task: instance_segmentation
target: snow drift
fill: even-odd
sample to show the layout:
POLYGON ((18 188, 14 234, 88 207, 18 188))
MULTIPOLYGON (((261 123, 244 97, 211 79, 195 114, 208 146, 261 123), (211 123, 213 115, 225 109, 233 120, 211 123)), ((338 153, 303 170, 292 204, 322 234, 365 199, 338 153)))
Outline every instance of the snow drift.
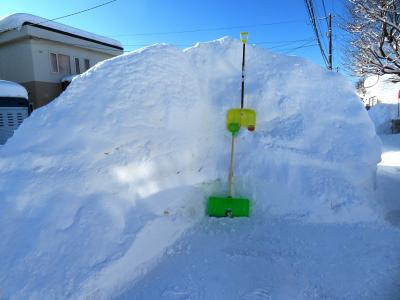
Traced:
POLYGON ((391 133, 391 121, 394 119, 398 119, 398 105, 396 104, 387 104, 381 103, 383 104, 378 104, 372 107, 371 108, 368 112, 370 117, 374 124, 377 133, 380 134, 387 134, 391 133))
POLYGON ((391 120, 398 118, 398 99, 400 88, 400 82, 393 82, 397 79, 391 75, 384 75, 382 76, 371 76, 367 78, 364 84, 366 87, 366 93, 365 98, 376 97, 379 102, 377 105, 372 106, 368 113, 374 124, 377 134, 386 134, 391 133, 391 120))
POLYGON ((393 104, 397 104, 398 100, 398 93, 400 89, 400 82, 397 82, 398 79, 397 76, 387 74, 380 76, 374 75, 369 77, 365 79, 364 85, 366 92, 364 98, 367 100, 372 97, 376 97, 380 103, 393 104))
MULTIPOLYGON (((0 219, 1 236, 0 245, 0 280, 3 291, 14 298, 72 298, 88 296, 108 298, 119 294, 128 283, 132 284, 161 258, 166 248, 179 238, 183 232, 204 217, 205 198, 212 193, 225 193, 229 157, 230 137, 225 128, 225 111, 240 104, 241 43, 228 37, 213 42, 201 44, 183 51, 172 46, 156 45, 100 63, 73 80, 67 91, 50 104, 33 113, 0 152, 0 209, 5 217, 0 219)), ((258 122, 255 133, 242 132, 238 138, 236 156, 236 193, 253 199, 253 220, 282 216, 322 222, 372 220, 374 216, 369 204, 373 190, 377 162, 380 158, 380 145, 374 129, 350 82, 334 72, 328 72, 300 58, 278 55, 254 46, 248 46, 245 106, 257 110, 258 122)))

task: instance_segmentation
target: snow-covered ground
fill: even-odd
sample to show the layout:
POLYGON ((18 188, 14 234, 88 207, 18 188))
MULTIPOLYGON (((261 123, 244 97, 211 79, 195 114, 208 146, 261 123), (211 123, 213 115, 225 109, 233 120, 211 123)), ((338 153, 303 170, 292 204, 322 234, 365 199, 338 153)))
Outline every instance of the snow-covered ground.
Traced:
POLYGON ((377 196, 378 209, 387 222, 348 224, 314 224, 275 218, 269 219, 259 215, 255 218, 239 220, 221 219, 205 219, 193 228, 180 240, 166 251, 166 256, 157 267, 129 289, 119 299, 283 299, 340 299, 353 300, 400 299, 400 286, 398 282, 400 274, 400 135, 383 135, 383 157, 378 169, 377 196))
POLYGON ((248 46, 245 106, 256 109, 258 119, 255 133, 241 132, 237 141, 235 185, 237 194, 252 198, 253 212, 250 219, 211 219, 204 216, 206 196, 226 193, 230 137, 225 128, 225 111, 239 105, 240 93, 241 43, 228 37, 183 50, 164 45, 157 45, 102 62, 76 78, 58 99, 33 113, 0 151, 0 209, 5 217, 0 219, 0 283, 2 295, 16 299, 106 299, 119 297, 133 299, 372 299, 397 295, 396 275, 398 271, 399 237, 395 209, 378 200, 383 191, 377 193, 376 166, 380 159, 381 145, 372 123, 348 80, 300 58, 278 55, 254 46, 248 46))
POLYGON ((383 146, 382 160, 378 167, 378 190, 380 194, 378 198, 382 200, 380 207, 382 208, 382 213, 387 221, 391 223, 395 226, 400 226, 400 134, 394 135, 381 135, 383 146))
POLYGON ((256 224, 248 220, 205 220, 167 251, 167 255, 160 264, 117 299, 272 299, 282 300, 337 299, 355 300, 399 299, 400 289, 398 284, 400 255, 399 229, 388 226, 378 226, 370 224, 307 224, 282 220, 272 220, 256 224))

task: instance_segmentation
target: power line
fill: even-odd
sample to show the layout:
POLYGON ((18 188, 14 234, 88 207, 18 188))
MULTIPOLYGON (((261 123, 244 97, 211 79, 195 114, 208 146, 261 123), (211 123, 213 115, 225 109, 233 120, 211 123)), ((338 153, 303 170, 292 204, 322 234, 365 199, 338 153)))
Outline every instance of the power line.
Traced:
MULTIPOLYGON (((285 53, 284 51, 291 51, 307 47, 313 46, 317 46, 318 44, 314 42, 314 37, 311 39, 298 40, 301 41, 305 41, 307 42, 296 46, 300 42, 296 42, 282 43, 272 46, 266 46, 265 49, 272 50, 285 53), (311 42, 315 43, 310 45, 311 42)), ((125 43, 124 47, 145 47, 150 46, 155 44, 137 44, 131 45, 133 44, 127 45, 125 43)), ((171 45, 177 47, 191 47, 196 44, 174 44, 173 43, 169 45, 171 45)), ((262 45, 269 44, 272 42, 268 41, 266 42, 254 42, 251 44, 256 45, 262 45)), ((128 51, 123 51, 126 52, 130 52, 128 51)))
MULTIPOLYGON (((272 47, 268 46, 265 48, 270 49, 287 50, 291 50, 300 47, 302 47, 309 44, 309 43, 314 42, 314 41, 313 37, 312 39, 304 40, 300 41, 304 43, 301 43, 301 44, 297 46, 294 44, 299 44, 300 42, 291 43, 293 42, 288 43, 284 43, 273 46, 272 47), (295 46, 294 48, 292 47, 295 46), (286 47, 291 47, 289 48, 286 47), (288 48, 286 49, 283 48, 288 48)), ((257 43, 253 43, 257 45, 267 44, 270 42, 261 42, 257 43)))
MULTIPOLYGON (((284 54, 289 54, 297 50, 310 47, 317 46, 319 45, 316 43, 310 43, 315 41, 311 38, 307 39, 288 41, 280 41, 285 43, 270 47, 265 47, 265 49, 271 50, 275 50, 284 54), (289 46, 306 40, 306 43, 293 47, 287 47, 289 46)), ((88 45, 82 44, 70 44, 74 46, 82 47, 94 50, 94 51, 99 50, 119 51, 112 49, 108 48, 99 46, 88 45)), ((156 44, 137 44, 133 45, 122 45, 125 47, 129 46, 134 47, 146 47, 151 46, 156 44)), ((169 44, 178 47, 189 47, 195 44, 169 44)), ((274 42, 268 41, 263 42, 251 43, 257 45, 274 43, 274 42)), ((135 50, 123 50, 124 53, 130 52, 135 50)), ((277 44, 281 42, 276 42, 277 44)))
POLYGON ((249 44, 277 44, 290 43, 294 43, 307 41, 314 40, 314 38, 313 37, 309 37, 305 39, 292 40, 276 41, 257 42, 253 42, 249 44))
POLYGON ((310 18, 311 24, 313 28, 316 40, 320 49, 321 54, 324 62, 327 67, 328 65, 328 60, 325 53, 324 49, 321 42, 320 36, 316 22, 315 14, 312 0, 305 0, 305 4, 307 9, 308 14, 310 18))
POLYGON ((316 23, 319 34, 320 32, 320 37, 322 34, 321 43, 324 50, 325 53, 326 51, 326 47, 327 49, 325 39, 323 38, 325 34, 324 35, 325 31, 321 29, 324 27, 321 25, 322 21, 322 19, 316 17, 316 21, 317 21, 316 23))
MULTIPOLYGON (((117 1, 119 0, 112 0, 107 2, 106 2, 89 8, 72 13, 55 18, 51 19, 48 19, 44 21, 38 22, 33 24, 29 24, 29 26, 39 25, 42 24, 53 21, 76 15, 92 10, 98 8, 112 3, 117 1)), ((19 26, 15 27, 2 30, 0 32, 1 33, 13 30, 19 28, 19 26)))
MULTIPOLYGON (((317 4, 316 6, 313 5, 316 22, 317 27, 319 32, 322 37, 326 36, 327 30, 325 30, 323 21, 325 20, 326 24, 326 27, 329 28, 328 19, 325 8, 324 0, 320 0, 324 3, 322 3, 323 8, 323 12, 325 16, 326 17, 318 17, 321 15, 320 12, 320 8, 317 4)), ((326 52, 327 47, 326 46, 326 42, 324 38, 322 38, 321 41, 323 47, 325 52, 326 52)))
MULTIPOLYGON (((306 39, 293 40, 281 41, 266 41, 256 42, 250 43, 254 45, 273 44, 277 45, 270 47, 266 47, 267 49, 290 50, 294 48, 284 49, 277 49, 280 48, 285 48, 291 45, 297 44, 301 42, 307 42, 306 44, 314 40, 314 38, 310 38, 306 39)), ((120 50, 107 47, 94 45, 73 43, 72 46, 79 47, 96 50, 106 50, 115 52, 119 52, 120 50)), ((161 43, 149 43, 147 44, 123 44, 122 47, 146 47, 161 43)), ((197 42, 192 43, 181 44, 167 43, 162 43, 164 44, 170 45, 178 47, 190 47, 196 44, 197 42)), ((122 52, 130 52, 129 50, 125 50, 122 52)))
POLYGON ((314 44, 308 44, 301 46, 290 49, 282 53, 285 54, 289 54, 297 50, 310 47, 317 46, 319 45, 316 43, 312 43, 314 44))
POLYGON ((107 2, 106 2, 90 8, 79 11, 66 15, 52 19, 51 19, 41 22, 35 24, 33 25, 37 25, 45 23, 51 21, 53 21, 61 19, 72 16, 79 14, 95 9, 112 3, 118 1, 116 0, 112 0, 107 2))
POLYGON ((112 37, 136 36, 162 35, 179 34, 181 34, 199 32, 206 32, 215 31, 228 30, 235 29, 252 28, 257 27, 270 26, 286 24, 303 22, 303 20, 288 20, 286 21, 275 22, 267 23, 254 24, 246 25, 238 25, 226 27, 203 28, 186 30, 176 31, 158 32, 138 33, 124 34, 112 35, 112 37))
POLYGON ((318 5, 314 5, 313 1, 311 0, 310 2, 313 10, 315 21, 316 19, 316 24, 318 31, 320 35, 321 43, 325 53, 327 52, 326 42, 324 38, 324 37, 326 33, 324 26, 324 21, 327 22, 327 19, 323 17, 318 17, 321 15, 320 12, 320 8, 318 5))
MULTIPOLYGON (((315 38, 312 37, 305 39, 294 40, 276 41, 267 41, 251 42, 250 44, 258 45, 265 44, 276 44, 278 45, 273 47, 283 47, 287 45, 294 44, 307 41, 308 42, 314 40, 314 39, 315 38)), ((124 44, 121 46, 126 47, 139 47, 148 46, 152 44, 150 43, 148 44, 124 44)), ((166 43, 176 46, 180 46, 184 47, 187 46, 191 46, 197 43, 197 42, 188 43, 182 44, 166 43)))
MULTIPOLYGON (((319 45, 316 43, 310 44, 309 42, 295 47, 286 48, 288 47, 288 45, 269 47, 265 47, 265 49, 270 50, 274 50, 279 53, 279 52, 285 54, 289 54, 297 50, 310 47, 317 46, 319 45)), ((99 50, 120 51, 104 47, 99 46, 99 47, 95 46, 79 44, 70 44, 78 47, 82 47, 96 51, 97 50, 99 50)), ((181 44, 179 45, 175 44, 171 46, 182 47, 189 47, 194 45, 185 44, 181 44)), ((136 45, 134 46, 141 47, 148 47, 156 44, 142 44, 140 45, 136 45)), ((124 53, 128 53, 136 50, 123 50, 124 53)))
POLYGON ((327 26, 329 27, 328 20, 328 15, 326 10, 325 1, 326 0, 321 0, 322 2, 323 10, 327 26))
MULTIPOLYGON (((290 52, 296 50, 313 46, 318 46, 318 44, 314 42, 314 39, 311 39, 304 43, 295 47, 287 47, 291 45, 289 44, 285 44, 269 47, 265 47, 265 49, 271 50, 273 49, 279 51, 285 51, 282 53, 290 52)), ((194 45, 192 44, 172 44, 173 46, 180 47, 189 47, 194 45)), ((151 46, 151 44, 146 44, 148 45, 141 44, 143 45, 133 45, 139 47, 144 47, 151 46)), ((260 42, 258 43, 253 43, 257 45, 268 43, 270 42, 260 42)), ((126 46, 128 45, 123 45, 126 46)))

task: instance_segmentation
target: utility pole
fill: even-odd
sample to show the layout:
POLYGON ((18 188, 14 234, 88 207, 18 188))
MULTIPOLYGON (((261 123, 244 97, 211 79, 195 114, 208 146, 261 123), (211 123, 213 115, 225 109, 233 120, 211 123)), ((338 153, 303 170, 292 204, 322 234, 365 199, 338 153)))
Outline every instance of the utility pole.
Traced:
POLYGON ((333 15, 329 14, 328 19, 328 37, 329 41, 328 58, 328 68, 329 70, 333 70, 332 59, 332 16, 333 15))

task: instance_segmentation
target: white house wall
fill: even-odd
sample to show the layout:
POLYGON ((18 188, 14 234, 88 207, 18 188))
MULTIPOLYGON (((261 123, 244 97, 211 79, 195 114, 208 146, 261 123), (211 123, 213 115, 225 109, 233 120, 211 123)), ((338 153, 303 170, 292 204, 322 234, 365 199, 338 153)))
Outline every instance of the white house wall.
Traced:
POLYGON ((28 25, 24 25, 20 30, 11 30, 0 34, 0 79, 8 80, 17 82, 23 85, 28 91, 30 100, 36 108, 45 105, 59 95, 62 91, 61 84, 61 78, 69 74, 62 74, 53 72, 51 68, 50 53, 61 54, 68 55, 70 59, 71 75, 76 74, 75 63, 75 58, 79 58, 81 74, 85 71, 84 59, 89 59, 91 68, 97 63, 106 59, 122 54, 123 50, 114 45, 108 45, 101 41, 92 40, 84 37, 80 38, 70 33, 55 32, 51 29, 40 28, 28 25))
POLYGON ((2 79, 21 83, 30 81, 34 78, 33 65, 30 39, 26 38, 24 39, 16 40, 15 42, 11 42, 0 45, 0 79, 2 79))
POLYGON ((51 68, 50 53, 62 54, 70 56, 71 74, 76 74, 74 59, 79 57, 81 74, 85 71, 84 66, 84 59, 89 59, 91 67, 97 63, 106 59, 113 57, 112 55, 98 52, 87 49, 80 48, 52 41, 35 38, 31 40, 33 62, 34 66, 34 81, 48 82, 55 83, 60 83, 65 74, 53 73, 51 68))

